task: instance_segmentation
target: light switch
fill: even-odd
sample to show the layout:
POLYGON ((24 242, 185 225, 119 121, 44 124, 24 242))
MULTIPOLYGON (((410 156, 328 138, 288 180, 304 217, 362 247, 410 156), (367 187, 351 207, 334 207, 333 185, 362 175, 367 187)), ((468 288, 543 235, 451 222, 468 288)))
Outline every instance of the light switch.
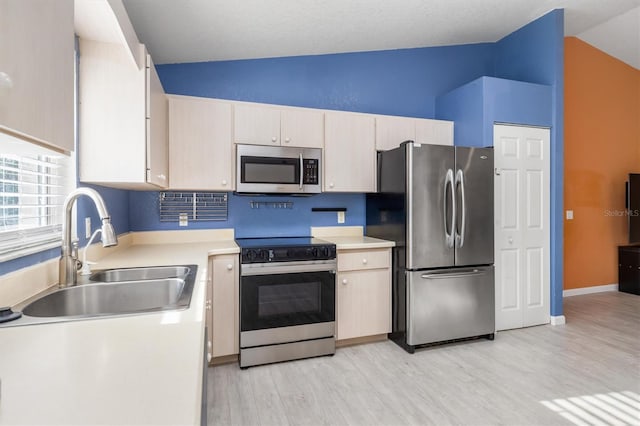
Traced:
POLYGON ((89 217, 85 217, 85 238, 90 238, 92 234, 91 229, 91 218, 89 217))
POLYGON ((566 210, 566 220, 573 220, 573 210, 566 210))
POLYGON ((338 211, 337 214, 337 222, 340 223, 340 224, 345 222, 345 212, 343 211, 338 211))

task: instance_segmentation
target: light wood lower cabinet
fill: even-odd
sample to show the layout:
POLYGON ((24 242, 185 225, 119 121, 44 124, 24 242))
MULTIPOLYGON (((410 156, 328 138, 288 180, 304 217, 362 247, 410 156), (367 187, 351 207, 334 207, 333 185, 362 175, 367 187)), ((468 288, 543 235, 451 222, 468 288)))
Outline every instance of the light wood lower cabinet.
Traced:
POLYGON ((219 255, 210 257, 207 297, 206 322, 209 334, 209 362, 214 358, 239 354, 239 288, 238 255, 219 255))
POLYGON ((338 252, 338 273, 336 277, 336 315, 337 329, 336 336, 337 340, 341 340, 389 333, 391 329, 391 250, 387 248, 370 250, 346 250, 338 252))

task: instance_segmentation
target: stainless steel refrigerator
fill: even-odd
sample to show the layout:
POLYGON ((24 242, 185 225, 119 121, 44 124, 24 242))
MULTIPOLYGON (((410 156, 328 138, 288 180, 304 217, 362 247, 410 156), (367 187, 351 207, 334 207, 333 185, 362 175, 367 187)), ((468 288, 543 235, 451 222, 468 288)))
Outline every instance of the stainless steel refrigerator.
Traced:
POLYGON ((417 346, 479 336, 493 339, 495 328, 493 177, 493 149, 419 144, 407 140, 396 149, 378 152, 378 192, 367 196, 367 236, 394 240, 396 245, 393 250, 392 331, 390 338, 412 354, 417 346))

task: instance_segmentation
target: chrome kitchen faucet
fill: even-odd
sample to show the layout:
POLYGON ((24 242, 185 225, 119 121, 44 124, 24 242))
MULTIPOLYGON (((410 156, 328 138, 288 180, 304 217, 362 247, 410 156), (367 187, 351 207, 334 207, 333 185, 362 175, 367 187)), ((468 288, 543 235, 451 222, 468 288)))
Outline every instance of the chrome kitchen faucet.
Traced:
POLYGON ((71 214, 73 205, 76 199, 82 195, 88 196, 93 202, 97 210, 102 221, 101 234, 103 248, 117 245, 118 241, 103 199, 98 192, 90 188, 82 187, 75 190, 70 193, 65 200, 63 205, 64 217, 62 228, 62 239, 61 256, 59 264, 59 287, 61 288, 76 285, 77 281, 78 261, 78 245, 77 240, 72 242, 71 233, 71 214))

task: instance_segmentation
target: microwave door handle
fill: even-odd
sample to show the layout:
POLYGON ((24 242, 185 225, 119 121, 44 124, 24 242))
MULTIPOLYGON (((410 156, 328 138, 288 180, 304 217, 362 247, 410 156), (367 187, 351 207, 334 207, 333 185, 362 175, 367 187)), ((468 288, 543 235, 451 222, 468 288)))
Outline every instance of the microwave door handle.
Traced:
POLYGON ((303 186, 303 171, 304 173, 303 166, 303 157, 302 153, 300 154, 299 155, 299 160, 300 164, 299 165, 300 169, 299 176, 299 189, 302 190, 303 186))

